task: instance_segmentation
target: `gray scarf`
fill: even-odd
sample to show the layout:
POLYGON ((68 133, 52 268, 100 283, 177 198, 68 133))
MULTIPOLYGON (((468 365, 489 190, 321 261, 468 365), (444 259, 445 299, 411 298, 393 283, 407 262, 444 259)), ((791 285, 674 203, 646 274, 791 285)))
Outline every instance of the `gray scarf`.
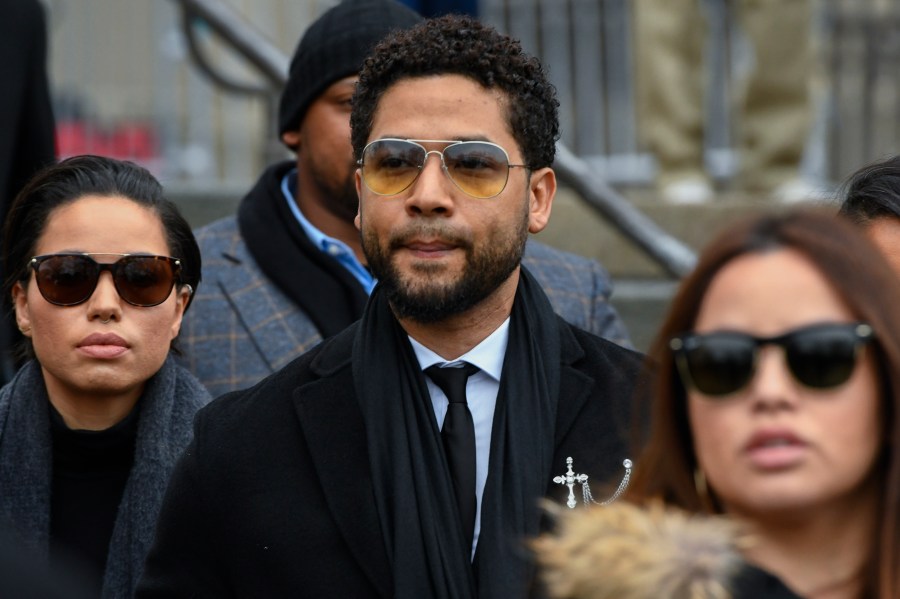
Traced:
MULTIPOLYGON (((171 470, 192 435, 193 414, 210 400, 208 392, 189 372, 169 357, 160 370, 148 381, 142 396, 134 460, 118 512, 110 544, 102 592, 102 598, 131 598, 141 574, 144 560, 152 542, 156 520, 171 470)), ((34 361, 26 364, 9 383, 0 390, 0 521, 15 526, 15 532, 29 548, 46 557, 49 549, 52 454, 48 399, 40 365, 34 361)))

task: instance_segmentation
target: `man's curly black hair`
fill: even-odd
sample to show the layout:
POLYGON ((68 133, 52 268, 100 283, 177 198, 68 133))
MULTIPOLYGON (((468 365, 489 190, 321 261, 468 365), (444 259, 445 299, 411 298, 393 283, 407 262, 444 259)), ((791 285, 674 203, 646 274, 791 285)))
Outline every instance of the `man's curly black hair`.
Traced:
POLYGON ((549 82, 539 61, 523 51, 519 42, 470 17, 457 15, 448 15, 427 20, 409 29, 393 32, 378 44, 364 63, 352 102, 351 125, 351 138, 355 160, 359 160, 370 135, 375 111, 381 98, 388 88, 402 79, 440 75, 457 74, 471 78, 486 88, 503 90, 508 99, 506 108, 508 124, 529 168, 536 169, 551 166, 555 156, 555 143, 559 136, 558 103, 554 86, 549 82))

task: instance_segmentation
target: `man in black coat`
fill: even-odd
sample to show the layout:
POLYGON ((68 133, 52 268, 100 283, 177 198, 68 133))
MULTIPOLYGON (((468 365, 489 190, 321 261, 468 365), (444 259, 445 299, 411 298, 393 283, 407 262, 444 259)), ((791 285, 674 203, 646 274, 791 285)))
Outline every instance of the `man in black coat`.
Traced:
POLYGON ((225 395, 197 416, 194 440, 173 475, 137 597, 283 597, 509 598, 526 594, 534 572, 525 545, 541 528, 540 498, 550 495, 577 505, 601 494, 601 483, 623 479, 632 393, 640 374, 640 356, 566 323, 554 313, 545 293, 520 263, 527 235, 541 231, 548 221, 557 184, 552 165, 558 132, 557 99, 537 60, 523 53, 518 43, 469 17, 447 16, 387 36, 365 62, 352 103, 351 124, 360 207, 356 218, 368 264, 378 280, 361 320, 250 389, 225 395))
MULTIPOLYGON (((38 170, 55 160, 54 120, 46 68, 47 52, 47 36, 44 12, 39 0, 0 0, 0 85, 3 91, 0 95, 0 223, 1 225, 15 196, 28 179, 38 170)), ((0 384, 5 383, 16 370, 11 349, 21 338, 12 317, 4 317, 0 322, 0 384)))
POLYGON ((14 197, 25 183, 40 168, 53 162, 55 158, 54 123, 46 66, 47 54, 47 36, 44 12, 39 0, 0 0, 0 71, 0 81, 4 90, 0 97, 0 197, 0 210, 4 217, 14 197))

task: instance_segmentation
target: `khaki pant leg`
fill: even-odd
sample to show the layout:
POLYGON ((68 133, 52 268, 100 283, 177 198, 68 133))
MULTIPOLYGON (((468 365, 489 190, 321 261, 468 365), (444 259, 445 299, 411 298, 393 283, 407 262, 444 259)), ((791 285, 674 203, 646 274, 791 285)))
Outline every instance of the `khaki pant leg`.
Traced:
POLYGON ((740 117, 742 147, 741 162, 742 185, 751 190, 769 191, 784 181, 797 176, 812 119, 810 93, 813 71, 812 45, 810 28, 811 0, 739 0, 740 21, 754 48, 755 66, 748 82, 740 117))
POLYGON ((700 11, 699 0, 634 0, 635 16, 635 46, 637 62, 638 118, 642 141, 657 160, 659 171, 659 183, 664 185, 676 179, 704 176, 703 153, 703 70, 702 55, 708 29, 700 11))

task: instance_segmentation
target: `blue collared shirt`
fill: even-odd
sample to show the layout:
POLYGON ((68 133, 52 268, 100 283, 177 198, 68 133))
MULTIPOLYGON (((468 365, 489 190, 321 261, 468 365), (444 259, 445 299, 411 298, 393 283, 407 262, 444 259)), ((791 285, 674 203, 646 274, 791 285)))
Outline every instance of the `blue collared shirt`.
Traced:
POLYGON ((372 290, 377 282, 370 272, 360 263, 354 252, 346 243, 325 234, 308 221, 299 208, 295 200, 297 169, 292 169, 283 177, 281 188, 284 196, 291 211, 313 244, 323 252, 333 258, 353 275, 359 282, 367 294, 371 294, 372 290))
MULTIPOLYGON (((474 421, 476 448, 476 487, 477 507, 472 550, 472 557, 474 557, 480 530, 482 496, 485 487, 488 471, 492 426, 504 358, 508 343, 510 318, 508 317, 493 333, 476 346, 456 360, 449 362, 411 337, 409 338, 418 361, 423 371, 434 364, 439 364, 443 367, 459 366, 464 361, 479 367, 480 371, 472 375, 468 380, 466 388, 466 399, 474 421)), ((439 430, 442 426, 449 404, 446 394, 430 378, 425 376, 439 430)))

